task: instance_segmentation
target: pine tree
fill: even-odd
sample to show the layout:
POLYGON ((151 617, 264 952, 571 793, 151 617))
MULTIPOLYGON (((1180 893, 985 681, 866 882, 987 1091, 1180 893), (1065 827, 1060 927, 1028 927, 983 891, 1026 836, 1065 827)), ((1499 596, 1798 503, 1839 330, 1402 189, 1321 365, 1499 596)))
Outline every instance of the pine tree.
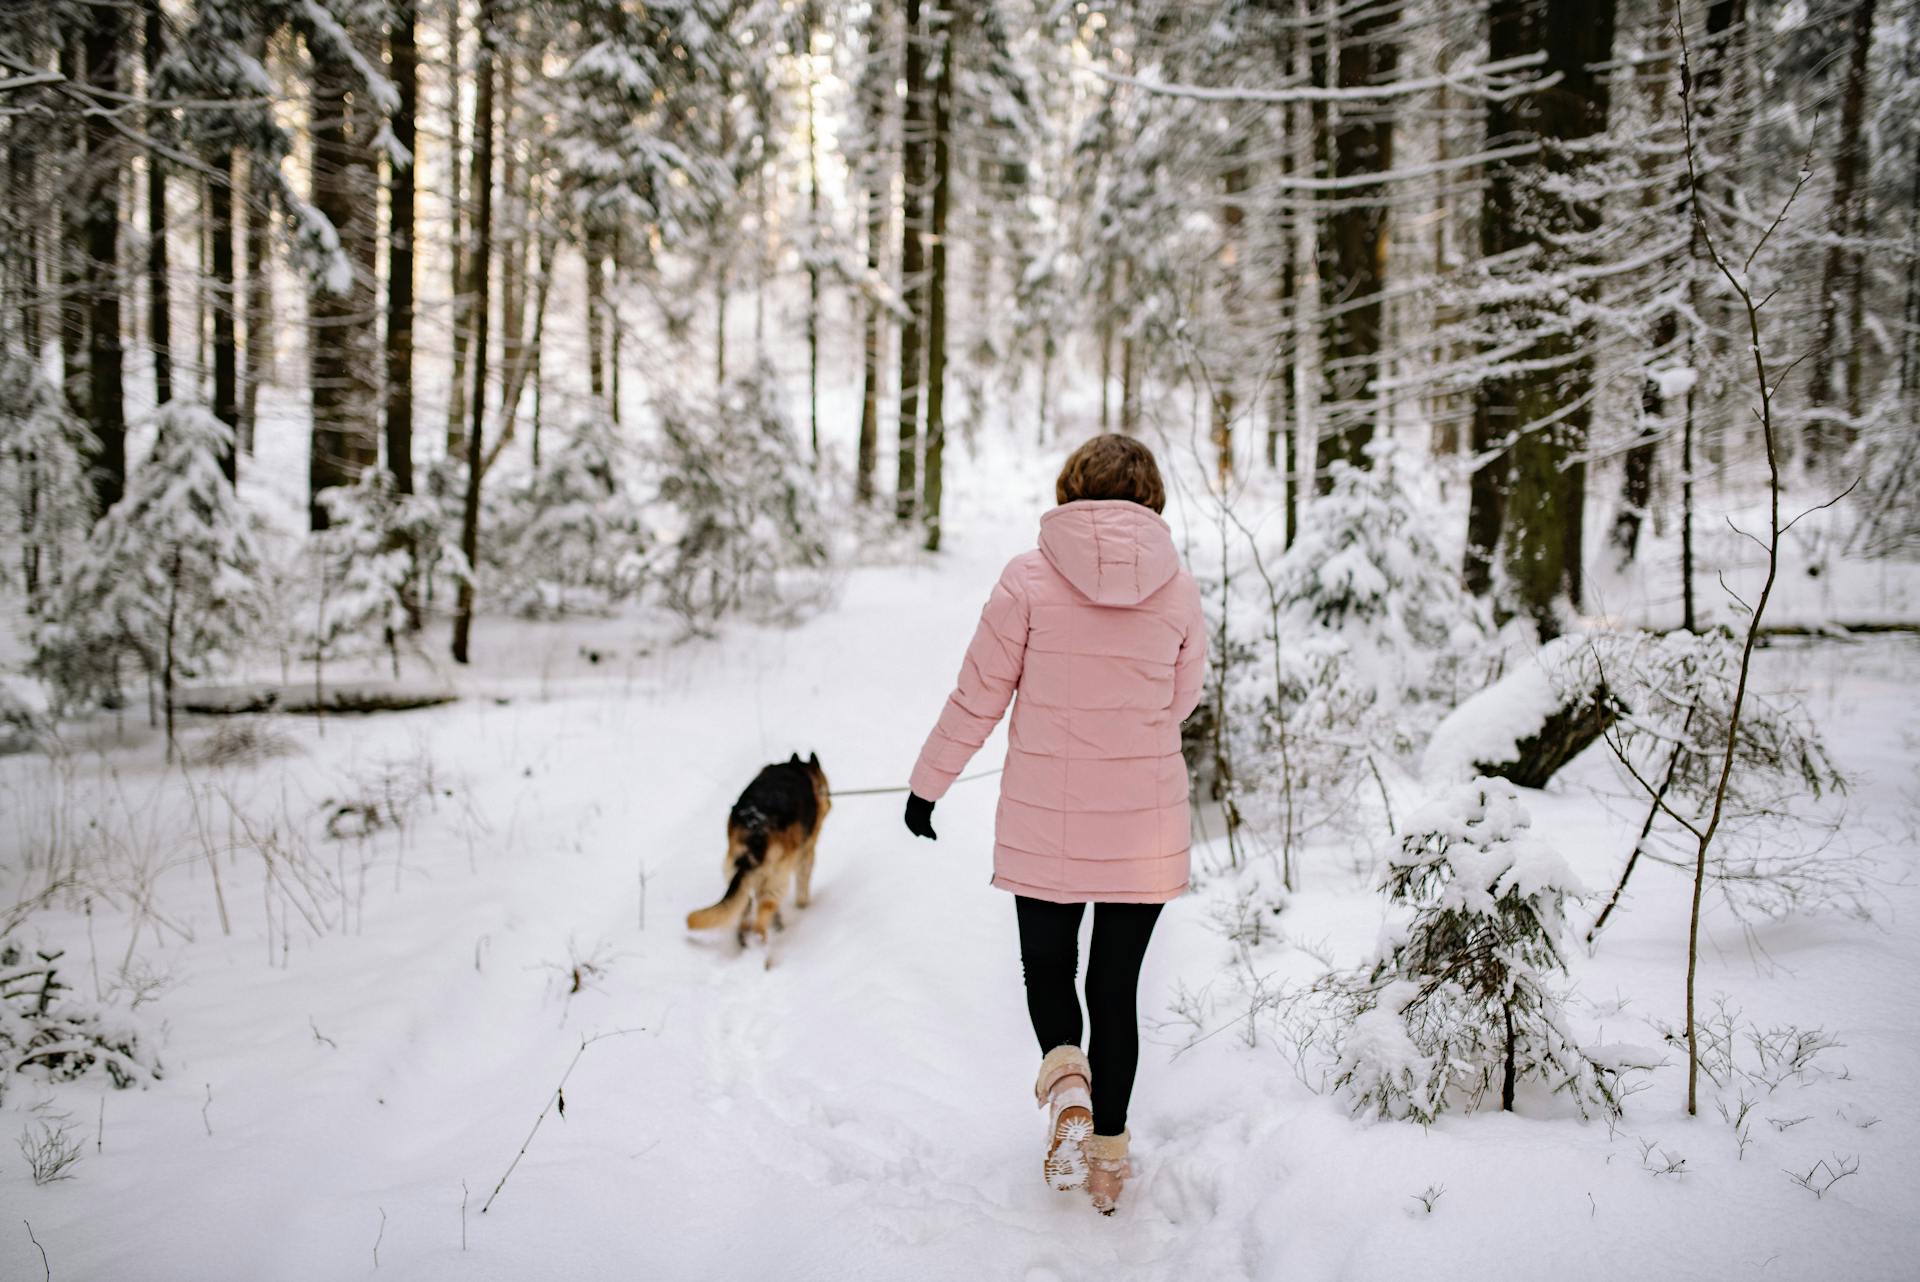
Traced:
POLYGON ((95 702, 116 696, 120 655, 130 655, 159 694, 170 749, 175 739, 175 698, 179 681, 203 675, 215 661, 236 656, 250 643, 263 616, 258 587, 265 567, 252 524, 221 468, 232 446, 231 429, 203 407, 177 398, 159 409, 156 442, 148 462, 134 474, 124 497, 103 516, 73 560, 35 635, 36 668, 73 702, 95 702))
POLYGON ((1496 1090, 1502 1110, 1513 1110, 1520 1081, 1534 1077, 1569 1095, 1584 1114, 1591 1105, 1611 1114, 1620 1110, 1615 1081, 1620 1067, 1586 1052, 1568 1028, 1553 976, 1566 970, 1565 901, 1585 892, 1563 858, 1535 835, 1514 788, 1503 780, 1482 778, 1443 794, 1408 819, 1399 852, 1388 863, 1383 889, 1395 903, 1412 912, 1411 920, 1387 933, 1378 956, 1357 971, 1328 977, 1327 986, 1350 1003, 1334 1082, 1352 1095, 1355 1110, 1427 1123, 1462 1099, 1470 1109, 1496 1090))

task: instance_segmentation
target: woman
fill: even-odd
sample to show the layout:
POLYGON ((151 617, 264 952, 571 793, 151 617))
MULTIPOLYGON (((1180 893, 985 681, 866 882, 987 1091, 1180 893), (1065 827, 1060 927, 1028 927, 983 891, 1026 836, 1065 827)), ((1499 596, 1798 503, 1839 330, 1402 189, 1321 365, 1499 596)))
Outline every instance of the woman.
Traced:
POLYGON ((1129 1175, 1127 1111, 1138 1055, 1135 989, 1145 949, 1162 905, 1185 891, 1189 876, 1188 778, 1180 747, 1180 725, 1198 703, 1206 657, 1205 627, 1197 586, 1181 564, 1164 518, 1165 489, 1151 450, 1133 438, 1106 433, 1088 441, 1071 454, 1055 482, 1058 506, 1042 515, 1037 547, 1010 560, 990 595, 951 693, 912 770, 905 820, 910 831, 932 840, 931 810, 993 729, 1017 691, 997 811, 993 884, 1014 893, 1029 1013, 1043 1054, 1034 1094, 1051 1121, 1043 1174, 1059 1190, 1086 1187, 1096 1208, 1110 1215, 1129 1175), (1082 1053, 1082 1013, 1075 987, 1078 929, 1086 903, 1095 904, 1086 991, 1092 1038, 1082 1053))

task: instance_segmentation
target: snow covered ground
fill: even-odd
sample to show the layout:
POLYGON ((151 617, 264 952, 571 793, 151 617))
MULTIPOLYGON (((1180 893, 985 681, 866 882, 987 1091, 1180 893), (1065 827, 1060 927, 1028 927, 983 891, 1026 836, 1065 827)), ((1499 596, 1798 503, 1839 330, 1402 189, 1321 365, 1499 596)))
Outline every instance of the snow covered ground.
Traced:
MULTIPOLYGON (((997 434, 950 474, 948 551, 855 568, 836 607, 794 630, 734 626, 719 640, 667 648, 614 621, 535 625, 483 619, 461 703, 411 714, 272 722, 291 751, 246 765, 192 767, 192 794, 138 724, 111 747, 0 761, 0 857, 11 867, 63 817, 153 899, 130 955, 170 983, 134 1015, 158 1039, 166 1076, 145 1091, 14 1080, 0 1108, 6 1133, 64 1114, 85 1145, 72 1179, 36 1188, 9 1144, 0 1153, 0 1278, 40 1278, 39 1240, 55 1279, 1092 1278, 1913 1277, 1920 1244, 1920 1096, 1912 1088, 1920 1008, 1915 761, 1920 758, 1920 648, 1910 638, 1774 649, 1762 677, 1803 687, 1844 765, 1859 776, 1842 839, 1880 860, 1877 921, 1806 917, 1745 927, 1711 902, 1700 987, 1759 1028, 1822 1028, 1841 1044, 1753 1104, 1745 1146, 1714 1105, 1739 1089, 1705 1088, 1701 1116, 1684 1116, 1684 1059, 1670 1053, 1615 1128, 1535 1097, 1517 1114, 1448 1115, 1435 1127, 1353 1121, 1341 1099, 1307 1088, 1271 1022, 1247 1010, 1248 983, 1297 981, 1365 952, 1383 918, 1365 846, 1310 849, 1298 892, 1250 950, 1232 944, 1214 924, 1244 892, 1263 903, 1263 870, 1216 875, 1166 914, 1141 981, 1147 1037, 1132 1117, 1140 1175, 1113 1220, 1043 1187, 1011 899, 987 886, 995 781, 960 783, 935 813, 936 845, 906 836, 897 795, 840 798, 824 828, 812 908, 790 913, 769 968, 725 938, 689 937, 682 915, 718 896, 726 808, 761 763, 815 750, 838 788, 899 785, 948 688, 982 600, 1005 558, 1030 545, 1056 460, 1009 453, 997 434), (404 800, 404 826, 330 840, 324 825, 344 797, 404 800), (587 1037, 621 1031, 588 1047, 488 1213, 479 1213, 587 1037), (1788 1175, 1846 1159, 1859 1168, 1818 1198, 1788 1175), (335 872, 344 898, 299 889, 302 856, 335 872), (229 799, 255 828, 230 838, 229 799), (204 850, 220 847, 217 890, 204 850)), ((1575 975, 1606 1040, 1650 1044, 1680 1015, 1687 901, 1683 876, 1656 865, 1638 872, 1628 905, 1575 975)), ((1589 758, 1527 805, 1588 881, 1610 886, 1639 815, 1592 795, 1606 764, 1589 758)), ((125 906, 42 913, 27 927, 66 952, 83 990, 120 966, 135 918, 125 906)), ((972 769, 999 763, 1002 730, 972 769)))

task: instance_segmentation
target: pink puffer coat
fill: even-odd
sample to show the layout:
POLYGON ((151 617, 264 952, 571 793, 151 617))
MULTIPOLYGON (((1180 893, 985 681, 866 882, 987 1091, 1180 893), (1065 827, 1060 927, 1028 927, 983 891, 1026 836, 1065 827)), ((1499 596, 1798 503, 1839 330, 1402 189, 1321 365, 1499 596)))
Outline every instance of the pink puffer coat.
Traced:
POLYGON ((1190 838, 1187 771, 1180 750, 1180 726, 1199 701, 1206 658, 1206 628, 1196 584, 1180 564, 1167 522, 1149 508, 1128 501, 1102 499, 1064 503, 1041 516, 1039 546, 1010 560, 986 603, 953 690, 917 759, 909 784, 917 795, 938 801, 987 737, 1017 691, 996 818, 994 886, 1054 902, 1165 902, 1180 895, 1188 885, 1190 838))

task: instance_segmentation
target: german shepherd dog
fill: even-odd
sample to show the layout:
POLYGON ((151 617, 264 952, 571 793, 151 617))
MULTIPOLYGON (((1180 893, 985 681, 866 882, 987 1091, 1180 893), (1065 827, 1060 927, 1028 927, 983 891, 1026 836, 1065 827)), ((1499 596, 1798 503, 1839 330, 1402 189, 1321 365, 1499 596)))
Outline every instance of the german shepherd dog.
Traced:
POLYGON ((729 879, 725 894, 719 902, 688 914, 687 924, 690 931, 735 924, 737 938, 744 947, 750 930, 767 943, 769 926, 784 928, 779 908, 790 881, 797 882, 795 904, 807 907, 816 843, 831 802, 828 781, 814 753, 803 763, 796 753, 787 762, 765 766, 735 802, 728 816, 724 870, 729 879))

